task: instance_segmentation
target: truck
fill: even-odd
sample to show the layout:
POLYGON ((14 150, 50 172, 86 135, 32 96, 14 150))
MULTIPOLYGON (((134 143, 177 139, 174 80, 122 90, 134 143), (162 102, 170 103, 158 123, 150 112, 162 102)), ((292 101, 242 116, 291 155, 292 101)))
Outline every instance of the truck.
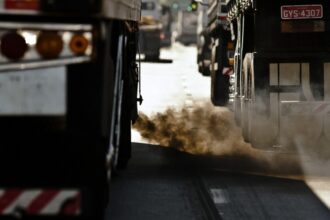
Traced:
POLYGON ((210 76, 211 80, 211 102, 217 106, 222 106, 227 104, 229 97, 229 77, 232 72, 234 49, 234 41, 231 39, 229 23, 227 19, 227 9, 226 0, 211 0, 209 1, 200 1, 203 8, 207 7, 206 14, 207 20, 205 28, 202 31, 200 35, 203 39, 203 45, 200 52, 198 62, 199 66, 199 70, 203 75, 210 76))
MULTIPOLYGON (((256 148, 268 149, 299 150, 309 152, 317 147, 327 146, 330 136, 329 110, 330 84, 330 58, 329 54, 330 44, 329 38, 330 34, 329 24, 329 2, 324 0, 293 0, 289 2, 282 0, 265 1, 259 0, 228 0, 226 4, 227 8, 227 18, 230 23, 230 28, 226 33, 234 43, 235 50, 232 71, 223 86, 227 88, 218 96, 225 101, 221 106, 228 106, 233 109, 235 118, 241 127, 244 138, 256 148)), ((223 65, 221 68, 223 72, 227 66, 223 65)))
POLYGON ((196 11, 188 10, 182 10, 178 11, 177 21, 177 25, 176 29, 177 33, 175 40, 183 44, 184 45, 196 44, 197 38, 197 13, 196 11))
POLYGON ((198 72, 202 74, 204 76, 210 76, 211 51, 211 38, 208 27, 208 15, 207 17, 208 2, 201 2, 201 7, 197 7, 197 12, 198 16, 197 21, 197 40, 196 44, 197 48, 197 56, 198 72))
POLYGON ((160 55, 160 51, 162 39, 165 37, 163 31, 163 26, 161 22, 162 9, 160 3, 156 0, 143 0, 141 8, 141 20, 139 26, 140 33, 139 36, 139 52, 145 56, 145 60, 158 60, 160 55))
POLYGON ((171 9, 171 7, 167 5, 162 5, 161 8, 161 21, 162 25, 161 42, 161 47, 170 47, 172 44, 172 29, 173 17, 171 9))
POLYGON ((70 219, 99 220, 103 219, 108 198, 108 186, 112 171, 125 168, 130 157, 131 143, 130 135, 131 127, 137 116, 137 95, 139 75, 139 66, 136 59, 141 4, 139 0, 72 0, 68 1, 58 0, 47 1, 43 0, 0 0, 0 126, 0 219, 70 219))

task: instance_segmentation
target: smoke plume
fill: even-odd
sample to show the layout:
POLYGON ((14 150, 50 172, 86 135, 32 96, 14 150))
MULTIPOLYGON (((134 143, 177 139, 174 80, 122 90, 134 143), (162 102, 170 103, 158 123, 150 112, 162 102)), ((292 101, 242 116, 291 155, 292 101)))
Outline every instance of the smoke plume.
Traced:
MULTIPOLYGON (((318 152, 316 149, 325 147, 319 146, 312 151, 304 152, 303 147, 298 147, 296 151, 292 152, 281 151, 281 149, 267 150, 261 150, 253 147, 243 139, 241 129, 237 126, 232 112, 226 108, 214 107, 210 103, 200 102, 191 107, 184 106, 181 108, 168 108, 164 113, 158 113, 148 116, 142 113, 139 114, 140 116, 134 127, 144 139, 153 144, 158 144, 161 146, 174 148, 181 151, 196 155, 217 156, 221 169, 226 169, 247 172, 253 172, 271 175, 277 175, 300 179, 310 175, 326 176, 330 176, 330 173, 327 168, 330 163, 328 156, 325 156, 325 151, 318 152)), ((328 143, 325 143, 326 147, 328 149, 328 143)), ((293 136, 295 132, 290 132, 293 136)), ((299 146, 301 143, 295 143, 299 146)))
POLYGON ((153 144, 158 144, 164 147, 171 147, 181 151, 196 155, 206 155, 219 156, 225 160, 230 161, 230 167, 234 164, 235 168, 229 167, 228 169, 242 170, 256 172, 266 172, 269 174, 275 174, 284 173, 292 175, 298 174, 301 175, 300 163, 299 158, 268 151, 260 150, 253 148, 250 144, 245 142, 242 136, 241 129, 236 125, 234 117, 231 111, 227 108, 213 107, 210 103, 200 102, 191 108, 184 106, 181 108, 168 108, 164 113, 157 113, 149 116, 139 112, 140 116, 134 127, 144 139, 153 144))
POLYGON ((193 154, 224 155, 231 154, 234 152, 238 152, 247 151, 244 149, 250 149, 250 145, 244 142, 239 129, 235 124, 234 120, 230 111, 225 108, 214 108, 209 104, 201 103, 191 108, 186 108, 184 107, 180 109, 170 108, 163 113, 157 113, 149 117, 141 112, 140 117, 134 126, 140 133, 142 137, 152 143, 157 143, 161 145, 175 148, 179 150, 193 154))

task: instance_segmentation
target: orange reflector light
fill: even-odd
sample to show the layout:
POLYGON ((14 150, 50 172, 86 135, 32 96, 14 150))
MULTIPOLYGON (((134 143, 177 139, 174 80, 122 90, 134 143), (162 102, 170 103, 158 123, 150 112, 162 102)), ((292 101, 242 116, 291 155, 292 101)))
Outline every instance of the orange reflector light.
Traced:
POLYGON ((57 32, 53 32, 49 31, 50 32, 43 32, 39 35, 37 39, 36 48, 41 57, 45 58, 46 59, 50 59, 57 58, 60 54, 62 52, 63 46, 63 42, 62 38, 57 32))
POLYGON ((22 36, 15 32, 9 32, 11 33, 7 33, 1 37, 1 53, 6 57, 9 59, 13 60, 17 60, 21 59, 24 55, 28 48, 28 46, 25 40, 22 36))
POLYGON ((4 5, 5 9, 20 10, 39 10, 39 0, 5 0, 4 5))
POLYGON ((232 50, 234 49, 234 43, 232 42, 228 42, 227 45, 227 49, 232 50))
POLYGON ((73 35, 70 41, 69 45, 72 52, 77 55, 84 55, 89 45, 89 40, 82 34, 77 34, 73 35))
POLYGON ((228 59, 229 61, 229 65, 233 66, 235 62, 234 59, 235 58, 230 58, 228 59))

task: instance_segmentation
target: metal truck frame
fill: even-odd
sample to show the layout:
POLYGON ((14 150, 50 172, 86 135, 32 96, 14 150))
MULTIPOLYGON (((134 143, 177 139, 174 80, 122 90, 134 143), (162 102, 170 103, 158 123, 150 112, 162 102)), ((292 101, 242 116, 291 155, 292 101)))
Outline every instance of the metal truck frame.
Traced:
POLYGON ((222 97, 228 97, 227 105, 232 107, 236 118, 242 129, 244 138, 258 148, 268 148, 280 146, 287 150, 297 150, 298 146, 303 146, 307 150, 323 143, 328 143, 330 136, 329 110, 330 84, 330 57, 329 53, 330 45, 330 30, 328 25, 329 19, 329 2, 322 0, 293 0, 289 2, 282 0, 265 1, 261 0, 228 0, 227 5, 231 38, 235 43, 234 72, 230 76, 228 93, 223 93, 222 97))
POLYGON ((131 122, 137 118, 137 109, 136 105, 138 77, 138 66, 135 61, 137 49, 138 23, 140 16, 140 0, 72 0, 68 1, 58 0, 51 1, 37 0, 2 0, 0 4, 0 35, 1 43, 0 66, 0 128, 1 132, 0 155, 0 219, 72 219, 99 220, 103 219, 108 196, 108 184, 112 169, 124 168, 130 156, 131 143, 130 138, 131 122))

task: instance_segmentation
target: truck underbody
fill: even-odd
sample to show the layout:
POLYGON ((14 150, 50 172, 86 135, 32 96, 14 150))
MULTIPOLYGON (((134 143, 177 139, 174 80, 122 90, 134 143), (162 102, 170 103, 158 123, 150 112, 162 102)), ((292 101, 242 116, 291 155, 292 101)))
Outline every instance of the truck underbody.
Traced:
MULTIPOLYGON (((104 8, 102 4, 114 5, 115 1, 74 1, 65 4, 61 1, 53 1, 48 6, 43 0, 38 7, 41 12, 25 12, 26 8, 20 13, 13 12, 7 13, 8 4, 1 11, 1 21, 0 28, 2 43, 6 33, 28 33, 37 32, 37 43, 33 46, 29 45, 28 51, 35 49, 41 54, 38 45, 41 33, 55 34, 63 38, 63 51, 55 57, 47 57, 43 60, 39 54, 29 61, 25 56, 14 61, 7 57, 1 60, 1 74, 0 83, 14 85, 13 89, 9 91, 2 87, 0 116, 1 143, 0 152, 0 218, 7 219, 19 218, 28 219, 102 219, 108 196, 108 182, 112 169, 124 168, 130 157, 130 126, 137 116, 136 102, 137 88, 137 67, 135 59, 137 49, 138 11, 139 1, 127 1, 132 8, 127 8, 127 15, 99 14, 104 8), (86 37, 85 29, 89 32, 87 40, 91 41, 85 56, 80 50, 85 40, 73 43, 66 45, 65 37, 82 33, 86 37), (62 55, 73 47, 79 51, 71 56, 62 55), (19 97, 25 94, 26 100, 12 101, 8 97, 19 97), (78 12, 73 3, 81 5, 78 12), (63 91, 53 88, 59 86, 63 91), (52 91, 58 91, 59 97, 52 91), (6 110, 3 106, 9 106, 6 110)), ((5 1, 10 5, 12 1, 5 1)), ((21 1, 23 5, 28 1, 21 1)))

